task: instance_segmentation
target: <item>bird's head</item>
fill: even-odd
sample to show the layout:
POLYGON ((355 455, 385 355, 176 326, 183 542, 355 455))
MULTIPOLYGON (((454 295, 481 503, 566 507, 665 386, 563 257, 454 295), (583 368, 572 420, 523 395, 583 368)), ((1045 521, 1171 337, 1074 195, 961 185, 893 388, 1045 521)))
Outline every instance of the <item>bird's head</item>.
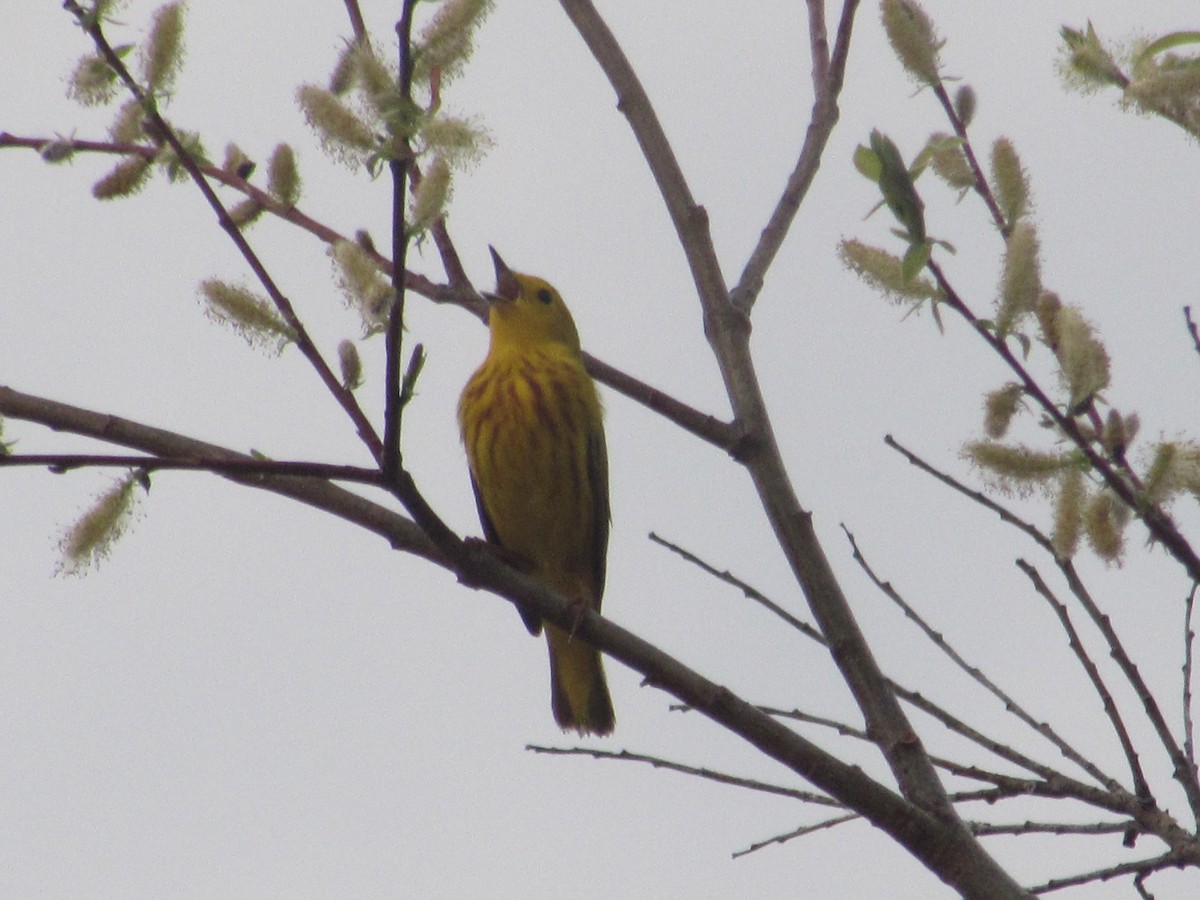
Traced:
POLYGON ((495 293, 484 295, 489 304, 489 324, 493 345, 508 346, 554 344, 562 344, 576 352, 580 352, 580 341, 571 315, 557 290, 543 279, 512 271, 493 248, 489 247, 495 267, 497 285, 495 293))

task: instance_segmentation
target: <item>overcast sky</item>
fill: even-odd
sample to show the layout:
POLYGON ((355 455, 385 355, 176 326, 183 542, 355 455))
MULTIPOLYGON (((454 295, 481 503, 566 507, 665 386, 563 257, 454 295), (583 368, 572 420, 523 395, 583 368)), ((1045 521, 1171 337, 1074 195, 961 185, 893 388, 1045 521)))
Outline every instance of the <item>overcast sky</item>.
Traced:
MULTIPOLYGON (((310 508, 198 474, 157 474, 133 533, 87 578, 55 577, 58 535, 114 476, 89 470, 61 477, 27 469, 0 474, 0 895, 8 897, 228 897, 935 898, 950 892, 885 838, 859 822, 731 860, 731 853, 821 818, 821 810, 632 764, 532 755, 526 743, 575 746, 550 717, 546 654, 504 600, 460 588, 449 575, 310 508)), ((1050 615, 1012 563, 1019 555, 1049 566, 1026 541, 912 469, 881 442, 888 432, 951 472, 969 475, 958 448, 979 434, 980 397, 1005 377, 969 330, 950 320, 945 333, 874 296, 835 261, 840 237, 893 240, 850 156, 877 126, 910 157, 944 122, 931 95, 915 93, 883 40, 876 2, 865 2, 857 22, 839 123, 817 181, 769 278, 755 313, 754 354, 795 483, 886 671, 1057 763, 1057 758, 951 670, 855 568, 839 523, 853 530, 869 560, 968 655, 1034 711, 1118 771, 1121 753, 1050 615)), ((0 152, 0 384, 278 458, 368 464, 352 429, 294 347, 270 360, 204 318, 195 286, 209 276, 249 282, 245 266, 193 188, 156 181, 136 199, 98 204, 89 189, 112 161, 92 156, 50 169, 29 151, 0 152)), ((1199 365, 1183 325, 1182 305, 1195 302, 1197 146, 1170 124, 1120 113, 1109 97, 1066 93, 1055 70, 1060 25, 1087 23, 1114 40, 1198 26, 1189 0, 971 3, 926 2, 945 39, 944 68, 977 90, 976 143, 1011 137, 1032 179, 1047 285, 1088 311, 1113 356, 1112 403, 1140 413, 1147 436, 1194 434, 1199 365)), ((480 34, 475 59, 444 100, 490 128, 495 148, 456 184, 449 226, 476 286, 491 287, 490 242, 513 267, 548 277, 569 301, 588 351, 710 413, 729 415, 681 251, 611 90, 556 3, 502 2, 480 34)), ((744 599, 646 540, 652 530, 744 578, 798 615, 807 612, 743 472, 724 455, 605 389, 614 514, 605 614, 752 701, 859 721, 829 660, 744 599)), ((735 281, 796 158, 811 101, 804 3, 600 3, 655 104, 698 201, 707 208, 725 278, 735 281)), ((293 102, 297 85, 324 82, 349 27, 339 0, 268 4, 192 1, 186 67, 168 114, 178 126, 200 132, 214 156, 231 140, 262 161, 279 140, 298 148, 307 213, 347 234, 364 226, 384 243, 391 187, 329 163, 293 102)), ((486 350, 486 333, 470 315, 413 299, 408 327, 430 356, 406 424, 406 458, 433 504, 460 533, 480 533, 453 414, 459 390, 486 350)), ((0 132, 102 138, 109 115, 66 100, 65 78, 89 43, 57 1, 5 0, 0 9, 0 132)), ((1081 566, 1177 724, 1184 577, 1134 531, 1125 567, 1081 566)), ((800 788, 807 785, 608 661, 618 731, 596 746, 642 752, 800 788)), ((263 221, 249 235, 323 348, 357 335, 358 321, 342 307, 322 244, 283 223, 263 221)), ((945 268, 974 309, 987 314, 1003 249, 980 204, 930 182, 924 183, 930 232, 957 245, 945 268)), ((1114 839, 990 840, 987 846, 1028 883, 1122 858, 1114 839)), ((64 452, 95 446, 22 423, 8 423, 19 452, 64 452)), ((131 0, 112 39, 135 41, 155 4, 131 0)), ((371 376, 360 397, 378 418, 381 342, 363 344, 371 376)), ((1158 898, 1196 896, 1196 872, 1156 878, 1158 898)), ((363 0, 370 26, 386 41, 399 4, 363 0)), ((1130 897, 1128 882, 1062 895, 1085 898, 1130 897)), ((948 747, 941 728, 916 720, 934 750, 948 747)), ((440 278, 429 249, 412 266, 440 278)), ((1151 755, 1146 766, 1165 784, 1168 763, 1151 755)))

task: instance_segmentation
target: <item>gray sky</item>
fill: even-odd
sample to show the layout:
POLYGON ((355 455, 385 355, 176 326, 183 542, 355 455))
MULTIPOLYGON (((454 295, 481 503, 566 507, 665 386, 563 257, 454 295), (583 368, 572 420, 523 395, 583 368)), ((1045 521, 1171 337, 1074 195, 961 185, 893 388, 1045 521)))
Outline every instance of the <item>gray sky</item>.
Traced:
MULTIPOLYGON (((112 478, 105 473, 0 472, 0 830, 0 895, 18 897, 575 897, 588 898, 942 897, 949 892, 870 827, 856 823, 731 861, 730 853, 820 818, 820 810, 629 764, 534 756, 525 744, 574 745, 551 720, 544 645, 529 638, 509 606, 318 512, 197 474, 157 474, 136 528, 98 571, 84 578, 55 577, 57 536, 112 478)), ((1012 562, 1036 551, 987 515, 935 486, 881 443, 887 433, 960 475, 959 446, 979 434, 980 396, 1005 376, 966 327, 949 320, 946 334, 874 296, 835 262, 840 236, 889 243, 887 217, 862 218, 877 198, 851 165, 851 150, 878 126, 911 157, 930 131, 947 129, 930 94, 916 95, 884 43, 874 2, 859 15, 839 123, 818 179, 768 280, 755 314, 754 354, 796 484, 886 670, 1058 762, 945 663, 859 574, 838 525, 846 523, 871 561, 969 657, 1108 768, 1122 770, 1120 752, 1056 625, 1012 562)), ((0 155, 0 383, 274 457, 367 464, 353 431, 294 348, 268 360, 204 319, 195 288, 204 277, 249 280, 243 264, 194 189, 156 181, 137 199, 99 204, 88 191, 110 162, 85 156, 56 169, 11 149, 0 155)), ((1088 21, 1112 40, 1197 26, 1191 1, 968 3, 926 2, 945 39, 944 68, 977 89, 976 146, 1010 136, 1033 180, 1045 281, 1097 323, 1113 359, 1112 403, 1140 413, 1146 436, 1194 434, 1197 364, 1179 310, 1194 297, 1196 146, 1169 124, 1119 113, 1108 98, 1065 93, 1054 69, 1059 26, 1088 21)), ((457 184, 449 225, 476 285, 490 287, 489 242, 515 267, 550 278, 569 300, 587 350, 708 412, 728 415, 682 256, 654 187, 606 82, 556 3, 499 3, 447 105, 485 121, 496 147, 457 184)), ((752 701, 856 720, 832 664, 742 598, 647 541, 651 529, 744 578, 794 612, 805 610, 743 472, 720 454, 616 394, 605 390, 614 517, 605 614, 752 701)), ((601 4, 650 94, 711 226, 727 280, 736 279, 794 161, 811 103, 803 3, 728 3, 601 4)), ((343 4, 230 4, 192 0, 186 69, 168 114, 177 125, 201 132, 214 156, 231 139, 262 161, 280 139, 297 147, 305 186, 302 209, 347 234, 366 226, 384 243, 390 187, 328 163, 292 99, 299 83, 324 82, 347 29, 343 4)), ((413 298, 409 326, 430 357, 406 425, 406 457, 429 498, 459 532, 479 534, 453 414, 458 391, 485 351, 486 333, 470 316, 413 298)), ((64 79, 89 44, 57 2, 7 0, 0 9, 0 131, 101 138, 109 117, 66 100, 64 79)), ((1134 531, 1124 568, 1081 565, 1176 722, 1183 576, 1134 531)), ((619 728, 602 744, 798 787, 807 786, 696 715, 669 712, 669 698, 609 661, 619 728)), ((249 235, 323 347, 357 334, 358 322, 342 306, 319 241, 267 220, 249 235)), ((1002 246, 979 204, 929 182, 924 184, 930 232, 957 245, 945 268, 978 313, 991 309, 1002 246)), ((1119 858, 1119 842, 993 840, 988 847, 1028 882, 1119 858)), ((11 422, 20 453, 83 450, 82 441, 11 422)), ((134 41, 154 4, 133 0, 113 38, 134 41)), ((1195 896, 1196 874, 1159 878, 1158 897, 1195 896)), ((364 1, 370 25, 387 36, 399 4, 364 1)), ((1070 897, 1128 897, 1128 883, 1078 890, 1070 897)), ((939 726, 916 720, 934 751, 951 747, 939 726)), ((378 409, 380 358, 359 398, 378 409)), ((412 265, 438 277, 437 256, 426 250, 412 265)), ((1184 528, 1200 526, 1195 510, 1179 508, 1184 528)))

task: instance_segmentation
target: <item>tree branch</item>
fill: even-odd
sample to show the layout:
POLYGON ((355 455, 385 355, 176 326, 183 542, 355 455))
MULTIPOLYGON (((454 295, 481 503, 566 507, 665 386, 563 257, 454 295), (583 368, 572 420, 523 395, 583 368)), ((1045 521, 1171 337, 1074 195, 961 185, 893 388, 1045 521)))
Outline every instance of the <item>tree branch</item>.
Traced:
POLYGON ((811 78, 814 92, 814 101, 809 124, 799 156, 782 194, 746 264, 738 283, 730 293, 732 304, 749 316, 764 282, 766 273, 775 258, 816 175, 826 146, 840 115, 837 103, 843 84, 853 22, 859 0, 848 0, 844 3, 833 56, 829 57, 824 14, 824 0, 808 0, 810 43, 813 57, 811 78))

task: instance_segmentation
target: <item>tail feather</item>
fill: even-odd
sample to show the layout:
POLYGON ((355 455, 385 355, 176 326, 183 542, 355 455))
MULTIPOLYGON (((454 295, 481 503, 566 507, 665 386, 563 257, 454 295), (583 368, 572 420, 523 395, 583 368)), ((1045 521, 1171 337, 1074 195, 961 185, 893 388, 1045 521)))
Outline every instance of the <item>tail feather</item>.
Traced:
POLYGON ((608 735, 614 730, 615 716, 599 652, 583 641, 575 639, 557 627, 546 623, 546 630, 550 656, 552 707, 556 723, 565 730, 572 729, 582 734, 608 735))

